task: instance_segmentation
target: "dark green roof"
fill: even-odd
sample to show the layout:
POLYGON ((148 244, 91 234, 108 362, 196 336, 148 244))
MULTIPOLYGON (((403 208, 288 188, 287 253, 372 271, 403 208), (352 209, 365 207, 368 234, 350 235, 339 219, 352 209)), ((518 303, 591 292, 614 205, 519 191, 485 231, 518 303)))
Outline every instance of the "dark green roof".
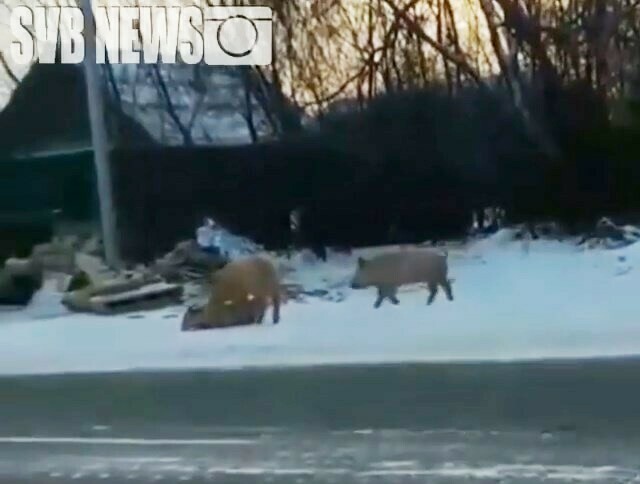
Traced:
MULTIPOLYGON (((15 157, 24 157, 51 152, 61 152, 91 149, 90 127, 88 115, 83 66, 56 64, 36 64, 17 87, 5 109, 0 114, 0 158, 15 157)), ((117 109, 108 109, 109 130, 117 135, 112 137, 114 144, 122 146, 147 145, 153 143, 152 138, 141 125, 117 109)))

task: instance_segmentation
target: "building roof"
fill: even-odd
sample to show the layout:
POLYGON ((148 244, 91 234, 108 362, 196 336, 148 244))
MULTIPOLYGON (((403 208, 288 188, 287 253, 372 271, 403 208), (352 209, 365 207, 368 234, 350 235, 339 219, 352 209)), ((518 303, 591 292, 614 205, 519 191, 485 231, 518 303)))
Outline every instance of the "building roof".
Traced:
MULTIPOLYGON (((91 137, 83 70, 76 65, 53 64, 35 64, 15 90, 8 104, 0 114, 0 158, 21 158, 52 153, 73 152, 80 150, 91 149, 91 137)), ((141 145, 153 143, 152 139, 140 125, 125 114, 111 108, 108 112, 108 123, 114 144, 141 145)))

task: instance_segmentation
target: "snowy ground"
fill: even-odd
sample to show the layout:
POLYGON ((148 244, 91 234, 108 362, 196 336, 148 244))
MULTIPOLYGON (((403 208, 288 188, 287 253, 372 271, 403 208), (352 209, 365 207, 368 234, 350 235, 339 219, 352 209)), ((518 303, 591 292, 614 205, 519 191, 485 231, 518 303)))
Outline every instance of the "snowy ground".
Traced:
POLYGON ((427 290, 409 286, 399 294, 400 306, 386 304, 374 310, 375 289, 352 291, 346 286, 358 256, 384 249, 357 251, 351 256, 332 254, 327 265, 299 257, 292 262, 295 269, 286 280, 301 283, 308 289, 327 289, 347 299, 338 303, 309 297, 302 303, 291 301, 283 307, 281 324, 188 333, 179 332, 183 308, 177 307, 130 316, 107 317, 70 314, 59 304, 59 296, 49 287, 40 292, 27 310, 0 312, 0 374, 25 374, 116 371, 139 369, 218 368, 355 363, 485 360, 509 360, 633 355, 640 355, 640 298, 640 243, 619 250, 580 250, 570 242, 540 241, 532 243, 527 253, 520 242, 510 241, 510 231, 503 231, 490 238, 450 250, 450 274, 454 279, 454 301, 449 303, 441 292, 431 307, 426 306, 427 290))

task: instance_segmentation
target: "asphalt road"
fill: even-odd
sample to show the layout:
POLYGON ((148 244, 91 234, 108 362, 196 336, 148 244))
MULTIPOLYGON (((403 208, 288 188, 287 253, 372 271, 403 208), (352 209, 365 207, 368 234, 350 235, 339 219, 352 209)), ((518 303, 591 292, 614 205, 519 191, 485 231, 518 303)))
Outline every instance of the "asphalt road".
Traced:
POLYGON ((549 482, 640 483, 640 360, 488 365, 425 365, 350 367, 216 372, 138 373, 130 374, 0 378, 0 481, 10 483, 118 483, 123 482, 308 483, 530 483, 549 482))

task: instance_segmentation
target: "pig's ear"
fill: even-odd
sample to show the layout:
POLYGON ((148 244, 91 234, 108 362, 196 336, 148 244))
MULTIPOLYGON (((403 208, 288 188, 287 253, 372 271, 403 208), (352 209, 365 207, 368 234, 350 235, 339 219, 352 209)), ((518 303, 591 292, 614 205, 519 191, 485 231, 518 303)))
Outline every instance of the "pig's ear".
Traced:
POLYGON ((359 267, 363 267, 365 265, 366 261, 363 257, 359 257, 358 260, 358 265, 359 267))

